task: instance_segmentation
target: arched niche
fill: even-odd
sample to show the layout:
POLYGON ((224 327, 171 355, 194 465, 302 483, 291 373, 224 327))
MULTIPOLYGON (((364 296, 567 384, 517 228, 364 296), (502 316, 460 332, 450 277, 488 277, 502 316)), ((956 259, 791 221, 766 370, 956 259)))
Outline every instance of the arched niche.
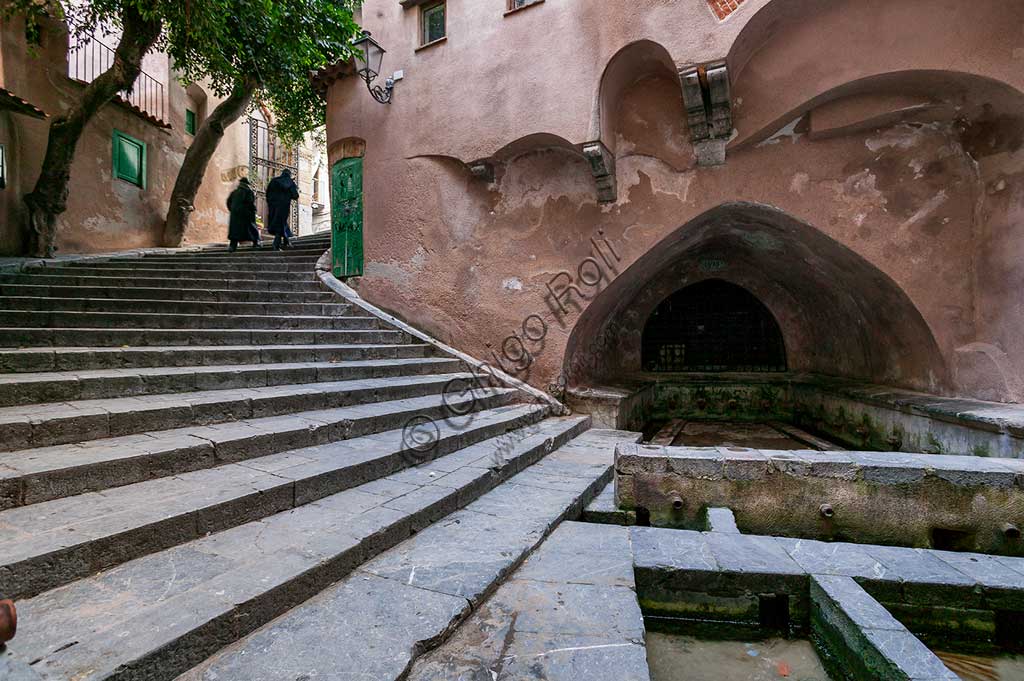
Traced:
POLYGON ((606 385, 628 380, 657 377, 642 370, 643 331, 649 317, 668 296, 688 286, 712 279, 725 281, 745 289, 769 310, 782 332, 788 370, 824 374, 936 392, 949 391, 947 367, 929 326, 905 292, 889 277, 865 259, 812 226, 770 206, 732 202, 712 209, 673 232, 628 268, 591 301, 572 331, 564 358, 563 370, 568 386, 606 385))
POLYGON ((877 86, 908 94, 921 93, 934 100, 946 99, 944 91, 958 92, 965 75, 991 80, 1024 92, 1024 72, 1007 55, 1020 45, 1020 27, 1024 22, 1024 4, 989 0, 909 0, 897 3, 880 0, 774 0, 764 5, 739 33, 728 55, 734 101, 742 104, 734 108, 734 123, 739 135, 732 147, 769 136, 806 111, 858 89, 863 94, 873 79, 898 74, 877 86))
POLYGON ((659 44, 648 40, 640 40, 626 46, 613 56, 606 67, 601 79, 598 98, 599 124, 598 129, 594 131, 596 137, 614 152, 619 124, 619 108, 625 93, 640 80, 657 77, 666 81, 671 91, 670 95, 678 100, 681 106, 682 98, 682 91, 674 61, 666 48, 659 44))
POLYGON ((673 293, 658 304, 645 323, 641 344, 641 370, 654 373, 743 371, 748 372, 784 372, 787 364, 784 338, 778 324, 768 307, 745 288, 721 279, 713 278, 689 285, 673 293))

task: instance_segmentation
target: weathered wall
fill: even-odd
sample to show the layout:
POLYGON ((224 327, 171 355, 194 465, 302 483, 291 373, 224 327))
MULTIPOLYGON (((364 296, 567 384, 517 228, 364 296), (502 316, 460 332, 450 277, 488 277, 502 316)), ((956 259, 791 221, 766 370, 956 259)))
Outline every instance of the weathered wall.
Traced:
POLYGON ((384 70, 405 69, 391 105, 377 105, 354 77, 337 80, 329 90, 328 152, 337 160, 343 139, 366 139, 366 275, 359 284, 364 295, 465 350, 552 390, 577 380, 610 380, 615 376, 575 372, 574 349, 597 345, 597 360, 582 363, 626 371, 655 288, 666 293, 702 276, 702 261, 725 261, 716 276, 743 284, 763 298, 781 322, 793 367, 935 391, 1002 400, 1023 400, 1024 354, 1019 279, 1024 276, 1016 232, 1022 198, 1012 121, 1021 114, 1024 9, 993 0, 889 3, 877 0, 819 3, 802 0, 751 0, 721 23, 704 2, 545 3, 504 16, 492 4, 450 0, 448 40, 416 52, 417 12, 384 0, 371 0, 364 5, 364 23, 389 50, 384 70), (696 166, 674 66, 727 58, 733 79, 736 134, 724 167, 696 166), (773 245, 761 237, 771 230, 756 224, 747 236, 698 220, 714 208, 753 203, 809 230, 773 245), (618 201, 602 206, 580 144, 599 138, 616 154, 618 201), (496 166, 494 184, 473 179, 465 164, 487 158, 496 166), (650 267, 643 256, 675 248, 679 257, 650 267), (986 163, 979 149, 995 136, 997 150, 986 163), (610 324, 627 338, 601 338, 610 324), (710 230, 702 241, 689 232, 698 226, 710 230), (563 294, 555 303, 547 284, 563 294))

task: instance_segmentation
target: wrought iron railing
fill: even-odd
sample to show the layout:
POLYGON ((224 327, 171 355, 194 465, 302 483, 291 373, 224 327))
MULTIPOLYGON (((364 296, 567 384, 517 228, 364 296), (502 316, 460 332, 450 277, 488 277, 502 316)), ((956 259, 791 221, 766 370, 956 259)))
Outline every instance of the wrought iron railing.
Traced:
MULTIPOLYGON (((68 55, 68 75, 71 79, 86 83, 92 82, 114 64, 115 51, 97 39, 93 38, 70 47, 68 55)), ((166 108, 165 85, 145 72, 141 72, 131 89, 123 92, 119 95, 124 101, 161 122, 166 121, 166 108)))

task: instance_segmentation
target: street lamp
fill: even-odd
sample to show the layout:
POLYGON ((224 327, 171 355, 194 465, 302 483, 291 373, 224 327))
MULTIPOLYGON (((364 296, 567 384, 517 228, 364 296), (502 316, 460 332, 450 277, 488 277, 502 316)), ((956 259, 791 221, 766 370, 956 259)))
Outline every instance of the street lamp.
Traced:
POLYGON ((376 41, 372 38, 370 32, 364 30, 361 36, 353 41, 353 46, 361 52, 357 56, 357 73, 366 83, 369 91, 376 101, 383 104, 390 103, 395 82, 390 78, 386 78, 384 87, 372 85, 373 81, 378 77, 386 50, 376 41))

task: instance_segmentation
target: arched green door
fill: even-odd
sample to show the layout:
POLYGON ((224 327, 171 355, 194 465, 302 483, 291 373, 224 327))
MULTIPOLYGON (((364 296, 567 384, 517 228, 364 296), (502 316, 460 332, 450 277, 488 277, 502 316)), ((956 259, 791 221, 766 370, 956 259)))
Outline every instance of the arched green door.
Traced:
POLYGON ((332 224, 332 256, 333 274, 338 278, 362 276, 364 267, 363 244, 363 158, 348 158, 336 162, 332 167, 331 180, 332 224))

